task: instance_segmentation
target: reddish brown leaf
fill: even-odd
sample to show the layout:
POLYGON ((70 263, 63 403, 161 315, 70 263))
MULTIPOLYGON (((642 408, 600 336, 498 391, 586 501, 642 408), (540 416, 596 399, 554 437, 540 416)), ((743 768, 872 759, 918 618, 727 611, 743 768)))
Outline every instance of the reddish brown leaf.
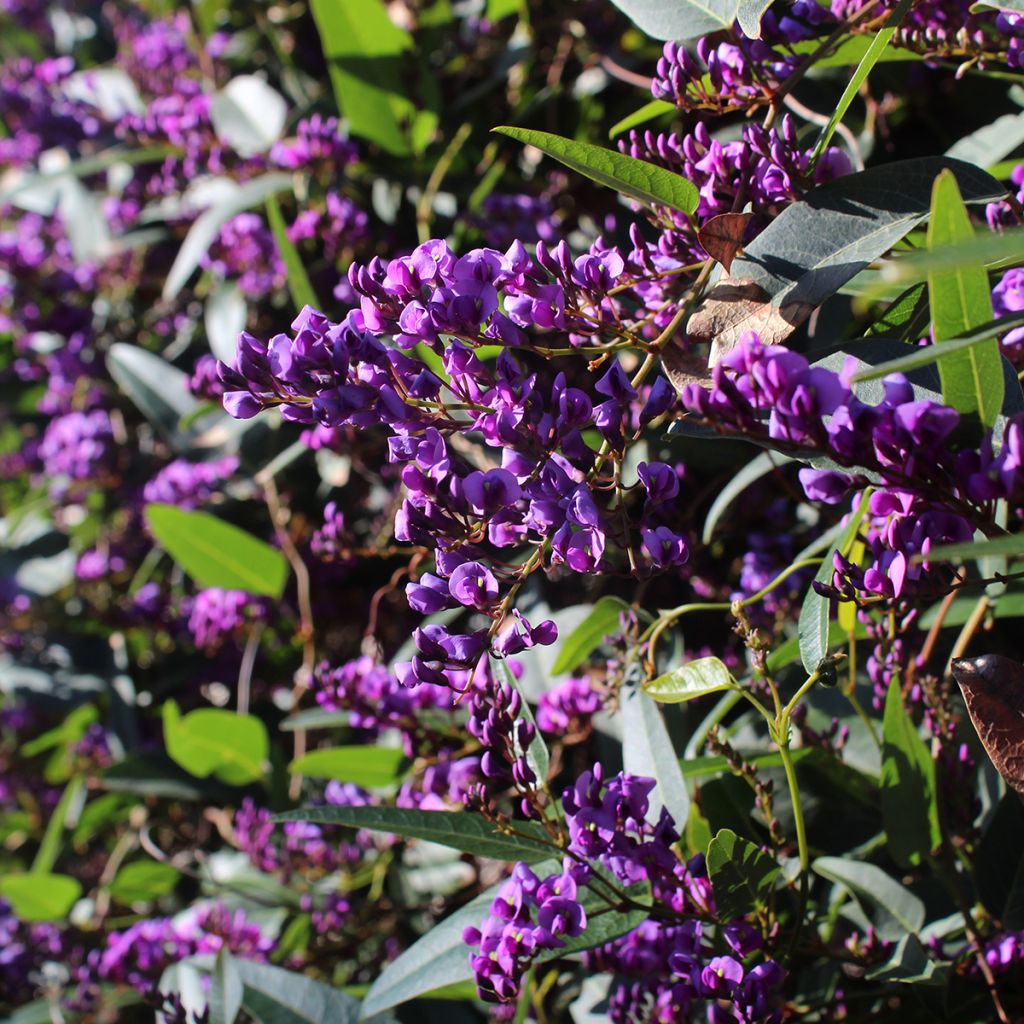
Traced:
POLYGON ((723 213, 710 218, 698 231, 698 240, 709 256, 721 263, 728 274, 733 260, 742 247, 746 230, 753 215, 749 213, 723 213))
POLYGON ((991 654, 975 658, 954 660, 952 664, 953 675, 962 691, 969 714, 980 739, 993 764, 1010 787, 1024 796, 1024 666, 1006 657, 991 654))
POLYGON ((675 345, 670 345, 662 352, 662 363, 664 371, 670 382, 680 394, 689 384, 696 384, 709 389, 713 383, 704 357, 675 345))
POLYGON ((708 293, 688 321, 686 331, 692 340, 711 344, 708 366, 713 367, 732 349, 747 332, 755 331, 765 344, 781 344, 812 312, 814 307, 804 303, 791 303, 780 308, 773 305, 767 293, 750 279, 732 279, 726 273, 708 293))

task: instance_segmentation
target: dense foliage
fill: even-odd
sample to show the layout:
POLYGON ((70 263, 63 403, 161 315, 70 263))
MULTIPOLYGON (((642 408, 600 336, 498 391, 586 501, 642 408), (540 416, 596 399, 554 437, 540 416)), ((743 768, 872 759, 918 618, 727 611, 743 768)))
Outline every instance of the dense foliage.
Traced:
POLYGON ((1024 1013, 1024 672, 1019 663, 1024 543, 1024 230, 1024 4, 1012 0, 328 0, 0 0, 0 1014, 15 1024, 159 1019, 169 1024, 392 1021, 647 1022, 1022 1021, 1024 1013))

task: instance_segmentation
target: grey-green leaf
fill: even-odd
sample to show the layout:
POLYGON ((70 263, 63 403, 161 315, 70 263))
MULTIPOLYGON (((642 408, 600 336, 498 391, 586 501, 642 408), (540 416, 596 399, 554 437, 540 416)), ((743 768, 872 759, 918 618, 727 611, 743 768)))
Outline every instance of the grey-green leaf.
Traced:
POLYGON ((661 805, 667 808, 680 829, 688 819, 690 800, 688 790, 661 711, 655 702, 637 689, 624 687, 621 692, 621 706, 623 718, 623 763, 626 770, 632 774, 654 778, 658 786, 652 794, 649 817, 656 821, 661 805))
POLYGON ((924 904, 919 898, 880 868, 870 863, 835 857, 821 857, 812 862, 812 868, 819 875, 846 888, 862 905, 873 910, 873 919, 880 938, 889 941, 898 941, 906 932, 917 933, 924 925, 926 913, 924 904))
MULTIPOLYGON (((894 162, 841 178, 814 189, 801 201, 788 206, 734 261, 729 275, 736 280, 748 279, 765 291, 775 307, 796 304, 816 307, 923 221, 929 215, 932 183, 940 171, 949 168, 956 178, 965 202, 973 204, 992 202, 1006 193, 997 180, 970 164, 939 157, 928 157, 894 162)), ((747 329, 741 321, 734 329, 741 332, 747 329)))
POLYGON ((525 144, 533 146, 572 169, 630 198, 649 205, 667 207, 691 216, 696 209, 699 197, 696 187, 685 178, 650 163, 633 158, 621 153, 546 132, 501 125, 493 130, 525 144))
POLYGON ((741 0, 659 0, 613 0, 614 4, 645 33, 658 40, 678 40, 691 39, 730 27, 736 19, 741 4, 741 0))
POLYGON ((505 834, 478 815, 466 812, 432 811, 391 807, 365 806, 361 807, 323 806, 297 809, 275 816, 275 821, 303 821, 360 828, 429 841, 478 856, 507 861, 538 862, 551 854, 552 847, 542 827, 535 822, 515 822, 512 828, 515 834, 505 834))

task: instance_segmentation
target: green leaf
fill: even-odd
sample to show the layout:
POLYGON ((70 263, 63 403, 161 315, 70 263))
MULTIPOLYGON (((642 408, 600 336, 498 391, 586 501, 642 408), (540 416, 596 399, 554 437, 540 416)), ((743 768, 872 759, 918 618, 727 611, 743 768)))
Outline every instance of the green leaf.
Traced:
POLYGON ((310 6, 319 34, 339 110, 348 122, 351 133, 375 143, 393 156, 409 156, 412 152, 408 130, 416 110, 403 85, 403 75, 409 64, 408 52, 412 47, 412 37, 392 22, 381 0, 311 0, 310 6))
POLYGON ((677 113, 678 109, 675 105, 662 100, 655 99, 645 104, 637 110, 614 124, 609 131, 609 138, 613 138, 653 119, 672 113, 677 113))
POLYGON ((738 687, 727 667, 716 657, 704 657, 690 662, 643 685, 642 689, 649 696, 660 703, 682 703, 701 696, 727 689, 734 689, 738 687))
MULTIPOLYGON (((993 426, 1002 407, 1004 394, 1003 370, 998 343, 994 338, 982 344, 959 351, 940 361, 939 368, 944 402, 964 414, 977 413, 984 426, 993 426)), ((937 344, 963 336, 971 330, 994 319, 987 273, 979 264, 928 274, 928 285, 934 339, 937 344)), ((930 250, 972 238, 974 233, 955 178, 949 171, 944 171, 935 179, 927 244, 930 250)))
MULTIPOLYGON (((799 646, 802 665, 809 675, 813 673, 828 652, 830 637, 829 622, 830 600, 810 587, 802 605, 798 623, 799 646)), ((836 551, 847 557, 852 548, 863 519, 867 512, 871 489, 867 488, 863 493, 859 504, 843 533, 827 554, 815 577, 815 582, 830 583, 834 574, 833 555, 836 551)))
MULTIPOLYGON (((815 60, 814 69, 840 67, 848 67, 859 63, 876 38, 868 34, 859 34, 850 37, 825 56, 815 60)), ((906 62, 914 62, 922 60, 922 56, 914 51, 895 47, 883 47, 875 63, 906 62)), ((821 43, 821 39, 812 39, 798 42, 787 48, 802 57, 819 50, 821 43)))
POLYGON ((47 875, 57 861, 69 813, 79 802, 79 797, 85 785, 85 776, 76 774, 68 782, 57 805, 51 815, 35 858, 32 864, 32 874, 47 875))
POLYGON ((550 841, 540 824, 532 822, 516 822, 511 826, 516 834, 505 834, 478 815, 465 812, 433 811, 377 806, 355 807, 324 806, 303 808, 276 815, 274 821, 305 821, 323 824, 334 824, 377 831, 409 838, 422 839, 478 856, 507 861, 537 862, 551 854, 550 841))
POLYGON ((111 895, 120 902, 126 904, 151 901, 168 894, 174 889, 180 877, 180 872, 170 864, 153 861, 136 861, 124 865, 118 872, 110 886, 111 895))
POLYGON ((812 869, 821 876, 846 888, 862 906, 873 911, 872 918, 880 938, 886 941, 898 941, 907 933, 918 933, 924 924, 926 914, 924 904, 919 898, 877 866, 866 862, 834 857, 821 857, 812 862, 812 869))
POLYGON ((716 834, 709 844, 707 854, 707 871, 714 888, 716 909, 722 919, 740 917, 765 908, 781 870, 777 862, 754 844, 738 836, 732 830, 724 829, 716 834))
MULTIPOLYGON (((697 779, 730 771, 728 759, 723 756, 706 756, 680 761, 681 769, 685 779, 697 779)), ((759 769, 780 767, 784 764, 781 756, 777 751, 758 755, 744 755, 744 761, 759 769)), ((814 755, 815 748, 803 747, 791 751, 791 759, 794 765, 814 755)))
POLYGON ((558 655, 551 670, 553 675, 560 675, 572 672, 582 665, 587 659, 601 644, 606 636, 616 636, 621 630, 620 620, 622 614, 629 611, 630 605, 621 599, 613 596, 604 596, 597 601, 584 619, 563 641, 558 655))
POLYGON ((263 778, 265 763, 269 755, 269 742, 266 728, 260 718, 215 708, 201 708, 181 717, 176 701, 166 701, 163 707, 164 741, 168 754, 176 763, 196 777, 205 778, 211 774, 229 785, 245 785, 263 778))
POLYGON ((878 335, 889 335, 907 338, 916 321, 921 323, 920 329, 922 333, 928 321, 928 306, 925 282, 920 282, 909 287, 892 302, 878 319, 865 332, 866 338, 878 335))
POLYGON ((187 282, 216 238, 222 226, 238 214, 261 204, 272 194, 293 188, 291 175, 280 173, 272 173, 255 178, 233 188, 227 196, 204 211, 193 223, 183 241, 165 281, 162 298, 168 302, 175 298, 187 282))
POLYGON ((1011 534, 988 539, 945 545, 939 545, 931 549, 925 554, 919 554, 913 559, 917 562, 927 560, 931 561, 964 559, 979 560, 990 557, 1015 557, 1024 555, 1024 534, 1011 534))
POLYGON ((1018 326, 1024 325, 1024 314, 1016 314, 984 324, 972 331, 966 337, 947 340, 940 345, 920 346, 908 346, 908 355, 886 362, 856 374, 852 378, 852 384, 882 378, 894 373, 905 373, 923 366, 949 359, 956 353, 974 348, 994 337, 1018 326))
POLYGON ((39 922, 59 920, 66 917, 81 894, 82 888, 77 880, 67 875, 32 872, 28 873, 7 873, 0 875, 0 895, 11 907, 15 915, 21 920, 27 922, 39 922))
POLYGON ((667 808, 680 829, 688 819, 690 796, 680 768, 678 759, 658 704, 634 687, 624 687, 620 693, 621 710, 623 717, 623 763, 625 770, 633 774, 655 779, 657 786, 651 796, 649 816, 655 821, 662 805, 667 808))
POLYGON ((858 94, 868 75, 891 40, 901 22, 912 5, 912 0, 902 0, 892 12, 884 25, 871 42, 850 79, 833 113, 819 135, 812 154, 812 163, 816 162, 830 142, 837 128, 853 100, 858 94))
POLYGON ((155 503, 145 506, 145 519, 155 538, 200 587, 244 590, 252 594, 281 598, 287 578, 289 565, 281 552, 237 527, 205 512, 184 510, 172 505, 155 503))
POLYGON ((942 841, 937 802, 937 791, 934 762, 904 706, 898 679, 892 679, 886 699, 883 720, 882 763, 880 777, 880 802, 888 849, 895 862, 905 868, 921 864, 942 841))
POLYGON ((348 725, 352 717, 350 711, 329 711, 322 708, 310 708, 285 718, 280 725, 281 731, 312 730, 343 727, 348 725))
POLYGON ((288 236, 284 219, 276 196, 269 196, 266 201, 267 216, 279 254, 286 268, 288 287, 296 310, 300 311, 307 305, 317 310, 322 309, 320 305, 298 251, 288 236))
POLYGON ((404 755, 401 749, 356 745, 315 750, 291 762, 288 771, 314 778, 353 783, 371 789, 392 785, 400 778, 404 755))
POLYGON ((546 132, 507 126, 492 129, 524 144, 533 146, 572 169, 639 202, 655 206, 664 206, 691 216, 696 209, 699 197, 696 187, 686 179, 655 165, 591 144, 576 141, 546 132))
POLYGON ((1021 264, 1024 260, 1024 229, 1016 228, 1002 231, 998 233, 985 231, 974 233, 959 240, 930 249, 918 249, 911 252, 894 254, 881 269, 879 280, 884 285, 924 282, 930 273, 962 269, 981 263, 990 268, 1002 268, 1021 264))

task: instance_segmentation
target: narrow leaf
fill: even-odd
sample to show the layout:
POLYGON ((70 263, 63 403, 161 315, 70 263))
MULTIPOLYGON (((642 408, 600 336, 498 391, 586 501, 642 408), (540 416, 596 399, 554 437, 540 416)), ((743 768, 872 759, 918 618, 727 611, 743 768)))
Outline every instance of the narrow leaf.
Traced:
POLYGON ((784 455, 767 451, 758 455, 739 471, 735 475, 717 495, 705 519, 702 531, 702 544, 708 545, 723 514, 746 489, 758 480, 793 460, 784 455))
MULTIPOLYGON (((830 600, 810 587, 801 608, 798 625, 799 645, 802 664, 808 674, 813 673, 828 652, 829 640, 829 622, 830 600)), ((827 554, 815 577, 815 582, 830 583, 834 573, 833 556, 837 552, 847 557, 855 541, 863 518, 867 512, 871 492, 869 487, 864 492, 843 533, 827 554)))
POLYGON ((322 309, 319 303, 300 256, 295 246, 287 235, 287 230, 278 200, 276 196, 270 196, 266 201, 267 218, 274 236, 279 254, 286 268, 288 287, 295 307, 298 312, 308 305, 318 310, 322 309))
POLYGON ((812 156, 812 162, 816 162, 830 142, 838 126, 863 83, 887 46, 912 5, 913 0, 902 0, 873 40, 864 54, 838 102, 837 107, 822 130, 816 143, 812 156))
POLYGON ((685 178, 650 163, 632 158, 623 154, 587 143, 579 142, 546 132, 507 126, 492 129, 527 145, 531 145, 576 171, 635 200, 649 205, 669 207, 690 216, 696 209, 699 197, 696 187, 685 178))
MULTIPOLYGON (((964 414, 977 413, 984 426, 993 426, 1002 408, 1004 393, 1003 371, 998 342, 994 338, 980 345, 956 352, 938 363, 944 401, 964 414)), ((979 264, 928 274, 928 285, 934 339, 937 344, 963 336, 971 330, 994 319, 987 273, 979 264)), ((931 217, 928 229, 928 248, 933 249, 972 238, 974 233, 955 178, 949 171, 943 171, 936 179, 933 187, 931 217)))
POLYGON ((929 751, 904 706, 898 679, 892 679, 887 696, 883 719, 882 765, 880 776, 880 802, 888 849, 894 860, 904 868, 921 864, 942 841, 938 812, 935 767, 929 751))
POLYGON ((880 938, 889 941, 897 941, 907 933, 918 933, 924 924, 926 914, 924 904, 918 897, 873 864, 836 857, 821 857, 811 863, 815 873, 846 888, 862 905, 873 910, 873 919, 880 938))
POLYGON ((638 126, 658 117, 677 112, 678 108, 674 105, 663 100, 656 99, 647 103, 612 126, 609 132, 609 138, 614 138, 638 126))
POLYGON ((684 828, 688 817, 690 802, 689 793, 679 765, 678 756, 671 741, 661 712, 656 702, 637 689, 631 687, 622 689, 621 702, 623 718, 623 763, 626 770, 632 774, 654 778, 658 786, 652 794, 648 818, 656 821, 662 805, 668 810, 679 828, 684 828))
POLYGON ((291 762, 288 770, 295 774, 356 784, 368 789, 378 788, 394 784, 400 777, 404 755, 401 749, 356 745, 315 750, 291 762))
POLYGON ((617 635, 621 630, 621 616, 630 609, 628 603, 614 596, 604 596, 598 600, 584 619, 563 641, 558 655, 551 670, 553 675, 562 675, 578 669, 600 645, 606 637, 617 635))
POLYGON ((533 728, 533 734, 525 752, 520 749, 518 731, 514 737, 515 752, 517 757, 525 753, 527 762, 537 779, 537 785, 542 787, 547 782, 550 765, 550 755, 542 734, 537 726, 525 691, 505 660, 492 658, 491 663, 493 671, 511 689, 518 693, 521 703, 521 718, 533 728))
POLYGON ((205 512, 184 510, 171 505, 155 503, 145 507, 146 521, 155 538, 195 581, 200 587, 244 590, 253 594, 281 598, 288 574, 288 563, 281 552, 235 526, 205 512))
POLYGON ((507 835, 478 815, 468 813, 368 806, 364 807, 323 806, 303 808, 277 815, 274 821, 304 821, 368 829, 409 838, 422 839, 478 856, 508 861, 536 862, 552 854, 551 843, 541 826, 532 822, 515 822, 507 835))

